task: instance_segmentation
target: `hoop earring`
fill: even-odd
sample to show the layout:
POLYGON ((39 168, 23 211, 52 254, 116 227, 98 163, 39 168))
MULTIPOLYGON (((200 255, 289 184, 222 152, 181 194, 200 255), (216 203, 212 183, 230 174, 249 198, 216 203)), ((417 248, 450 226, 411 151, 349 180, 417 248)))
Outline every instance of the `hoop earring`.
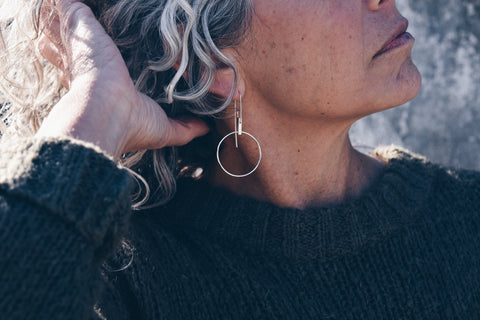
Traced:
POLYGON ((240 94, 240 100, 239 98, 240 106, 239 110, 237 110, 237 105, 236 101, 234 102, 235 112, 235 131, 229 133, 221 139, 217 147, 217 151, 216 153, 217 157, 217 161, 223 171, 229 175, 238 178, 245 177, 251 174, 259 167, 262 157, 262 153, 260 145, 257 139, 251 134, 247 132, 242 130, 242 97, 240 94), (238 136, 242 136, 240 135, 245 134, 254 140, 258 147, 259 153, 259 158, 256 165, 252 170, 247 173, 243 174, 234 174, 226 170, 223 166, 220 160, 220 149, 221 145, 227 137, 232 136, 230 135, 235 135, 235 145, 238 150, 238 136))

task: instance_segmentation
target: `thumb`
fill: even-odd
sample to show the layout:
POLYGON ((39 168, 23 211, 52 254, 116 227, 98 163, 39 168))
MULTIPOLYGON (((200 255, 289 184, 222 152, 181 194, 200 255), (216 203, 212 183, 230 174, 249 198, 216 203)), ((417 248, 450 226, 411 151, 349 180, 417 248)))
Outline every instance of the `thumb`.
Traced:
POLYGON ((190 117, 184 117, 177 119, 173 119, 169 118, 171 132, 168 140, 166 146, 179 146, 184 145, 188 143, 192 140, 196 138, 204 135, 208 133, 209 128, 205 122, 198 118, 193 117, 189 116, 190 117))
POLYGON ((60 14, 64 14, 70 10, 71 5, 77 2, 81 2, 81 0, 51 0, 55 6, 56 6, 59 13, 60 14))
POLYGON ((209 128, 205 122, 197 117, 189 116, 182 117, 175 119, 169 118, 161 107, 149 97, 139 92, 141 102, 133 112, 133 116, 129 117, 130 123, 130 132, 127 136, 125 148, 122 153, 139 150, 150 149, 160 149, 167 146, 179 146, 187 144, 192 140, 209 132, 209 128))

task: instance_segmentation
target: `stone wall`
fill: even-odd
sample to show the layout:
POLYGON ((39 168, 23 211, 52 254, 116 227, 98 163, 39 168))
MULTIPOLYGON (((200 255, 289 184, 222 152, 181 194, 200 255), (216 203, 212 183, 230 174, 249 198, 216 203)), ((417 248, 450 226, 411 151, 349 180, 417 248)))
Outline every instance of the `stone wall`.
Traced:
POLYGON ((436 162, 472 169, 480 170, 480 0, 397 0, 397 5, 401 13, 409 19, 410 23, 409 31, 415 36, 416 42, 413 53, 413 57, 423 77, 423 87, 418 97, 408 104, 370 116, 358 122, 352 127, 351 134, 353 145, 374 147, 381 144, 397 144, 424 155, 436 162))

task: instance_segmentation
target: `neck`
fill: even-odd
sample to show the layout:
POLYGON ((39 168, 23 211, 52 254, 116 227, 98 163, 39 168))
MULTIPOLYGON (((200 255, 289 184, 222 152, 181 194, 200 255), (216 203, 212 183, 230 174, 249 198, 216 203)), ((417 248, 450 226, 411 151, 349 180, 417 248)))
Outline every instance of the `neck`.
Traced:
MULTIPOLYGON (((244 118, 244 130, 252 134, 258 139, 262 149, 262 163, 253 174, 243 178, 236 178, 226 175, 217 164, 210 178, 213 184, 229 189, 235 193, 270 202, 283 207, 305 208, 315 206, 327 206, 336 204, 359 195, 369 187, 382 170, 383 165, 380 161, 360 153, 352 147, 348 135, 351 123, 342 123, 329 120, 294 120, 291 116, 282 121, 281 117, 264 117, 256 115, 244 118)), ((254 141, 245 134, 239 137, 239 149, 235 148, 234 138, 225 141, 221 156, 222 163, 230 172, 245 173, 251 170, 257 162, 259 154, 254 141)), ((226 133, 231 129, 224 128, 226 133)))

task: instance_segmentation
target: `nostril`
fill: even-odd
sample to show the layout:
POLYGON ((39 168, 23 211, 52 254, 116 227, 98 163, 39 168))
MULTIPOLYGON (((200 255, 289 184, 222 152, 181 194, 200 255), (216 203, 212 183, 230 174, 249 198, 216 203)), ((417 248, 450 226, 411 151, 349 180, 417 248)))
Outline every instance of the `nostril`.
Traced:
POLYGON ((366 1, 367 5, 367 8, 370 10, 375 11, 380 9, 385 2, 390 1, 388 0, 368 0, 366 1))

